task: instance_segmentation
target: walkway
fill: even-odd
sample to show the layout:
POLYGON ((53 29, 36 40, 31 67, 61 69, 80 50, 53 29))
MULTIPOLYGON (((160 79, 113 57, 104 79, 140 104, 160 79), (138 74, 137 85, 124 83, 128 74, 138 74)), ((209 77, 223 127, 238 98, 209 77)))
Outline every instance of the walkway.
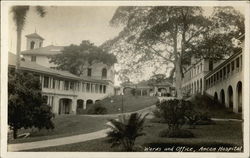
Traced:
POLYGON ((108 129, 104 129, 99 131, 86 134, 77 135, 73 136, 59 138, 47 140, 41 141, 32 142, 16 144, 9 144, 8 147, 8 151, 17 151, 28 150, 38 148, 42 148, 54 146, 58 146, 62 145, 69 144, 77 143, 91 140, 101 138, 106 137, 106 132, 107 134, 108 129))

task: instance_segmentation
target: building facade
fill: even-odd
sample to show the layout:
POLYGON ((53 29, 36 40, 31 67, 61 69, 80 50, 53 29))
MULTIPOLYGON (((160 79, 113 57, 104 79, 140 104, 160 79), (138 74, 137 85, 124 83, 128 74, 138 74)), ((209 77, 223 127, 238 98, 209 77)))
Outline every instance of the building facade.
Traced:
POLYGON ((215 64, 207 59, 193 60, 188 68, 184 73, 184 77, 182 83, 183 92, 189 96, 193 95, 198 93, 207 95, 220 103, 232 111, 236 113, 241 113, 243 108, 242 103, 242 95, 243 73, 242 75, 243 63, 242 57, 244 50, 234 54, 229 57, 229 58, 218 61, 215 64))
MULTIPOLYGON (((42 88, 42 92, 43 96, 47 99, 47 103, 51 106, 54 113, 57 114, 76 114, 79 109, 85 109, 89 106, 96 102, 105 98, 106 97, 114 95, 114 70, 113 66, 108 66, 102 63, 98 63, 92 66, 87 68, 85 73, 81 76, 77 76, 66 71, 61 71, 50 68, 56 66, 55 64, 49 62, 51 56, 56 54, 61 53, 64 47, 60 46, 53 46, 53 45, 45 47, 42 46, 44 39, 36 33, 32 33, 34 34, 27 35, 27 50, 21 52, 24 58, 21 62, 21 69, 25 71, 30 72, 36 75, 40 80, 42 88)), ((11 69, 15 68, 15 55, 10 53, 9 56, 9 68, 11 69)))

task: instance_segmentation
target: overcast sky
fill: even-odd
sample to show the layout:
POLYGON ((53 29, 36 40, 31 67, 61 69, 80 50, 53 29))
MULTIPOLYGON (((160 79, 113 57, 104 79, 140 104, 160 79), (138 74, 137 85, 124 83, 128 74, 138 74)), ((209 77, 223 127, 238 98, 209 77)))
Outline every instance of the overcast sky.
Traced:
MULTIPOLYGON (((21 49, 26 51, 26 40, 25 35, 30 34, 36 32, 45 39, 43 45, 44 46, 52 45, 66 46, 72 44, 80 44, 82 40, 89 40, 94 43, 98 46, 104 42, 116 36, 121 30, 121 28, 115 28, 110 26, 109 23, 117 7, 113 6, 111 7, 105 6, 99 7, 95 6, 91 7, 85 6, 65 7, 62 6, 58 7, 46 7, 47 15, 43 18, 40 17, 35 13, 34 8, 29 11, 26 19, 26 23, 24 29, 22 33, 22 45, 21 49)), ((16 53, 16 28, 14 24, 12 19, 13 15, 9 13, 9 51, 16 53)), ((212 7, 203 8, 205 11, 205 15, 211 14, 212 7)), ((146 74, 139 79, 147 79, 150 75, 146 74)), ((235 9, 240 10, 243 14, 243 10, 237 8, 235 9)))
MULTIPOLYGON (((45 40, 44 41, 43 46, 51 45, 51 44, 64 46, 72 44, 79 44, 83 40, 89 40, 93 42, 97 45, 101 44, 105 41, 115 36, 119 33, 120 29, 109 26, 109 22, 117 7, 46 7, 47 15, 43 18, 39 17, 32 8, 28 13, 26 23, 22 35, 22 50, 26 50, 26 40, 25 35, 32 33, 34 33, 36 28, 37 33, 42 36, 45 40)), ((9 21, 9 50, 14 53, 16 49, 16 28, 13 22, 12 18, 12 14, 10 14, 9 21)))

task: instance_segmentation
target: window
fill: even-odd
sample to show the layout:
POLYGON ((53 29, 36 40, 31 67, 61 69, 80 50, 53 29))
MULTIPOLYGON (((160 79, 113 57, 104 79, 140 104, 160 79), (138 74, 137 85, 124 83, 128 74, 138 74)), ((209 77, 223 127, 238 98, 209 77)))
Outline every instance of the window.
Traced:
POLYGON ((239 56, 236 60, 236 67, 239 68, 239 56))
POLYGON ((100 85, 100 87, 99 92, 102 93, 102 85, 100 85))
POLYGON ((242 54, 240 57, 240 65, 242 68, 242 62, 243 64, 242 58, 242 54))
POLYGON ((87 92, 91 91, 90 90, 90 83, 87 83, 86 88, 87 92))
POLYGON ((107 70, 108 69, 104 68, 102 70, 102 78, 107 78, 107 70))
POLYGON ((91 77, 92 73, 92 69, 90 68, 88 68, 87 71, 87 76, 91 77))
POLYGON ((220 71, 220 79, 222 79, 222 68, 220 71))
POLYGON ((59 84, 57 84, 57 88, 60 89, 60 85, 61 79, 60 81, 59 79, 57 83, 59 84))
POLYGON ((234 61, 232 61, 231 64, 231 70, 234 71, 234 61))
POLYGON ((33 41, 31 41, 30 45, 30 49, 34 49, 35 45, 35 42, 33 41))
POLYGON ((64 81, 64 90, 68 90, 69 88, 69 81, 64 81))
POLYGON ((91 84, 91 93, 95 92, 94 91, 94 84, 91 84))
POLYGON ((80 82, 77 82, 77 91, 80 91, 80 82))
POLYGON ((56 85, 56 79, 51 79, 53 80, 52 83, 52 88, 55 89, 56 85))
POLYGON ((36 56, 31 56, 31 60, 32 62, 36 62, 36 56))
POLYGON ((46 88, 50 87, 49 86, 49 77, 45 76, 44 79, 43 87, 46 88))
POLYGON ((225 78, 226 74, 226 67, 224 67, 223 70, 223 75, 225 78))
POLYGON ((217 76, 217 80, 219 80, 219 72, 217 72, 216 75, 217 76))
POLYGON ((39 43, 39 48, 42 47, 42 42, 39 43))
POLYGON ((228 64, 227 67, 227 73, 230 73, 230 64, 228 64))
POLYGON ((96 83, 95 88, 95 93, 98 93, 98 87, 99 87, 96 83))
POLYGON ((74 82, 70 82, 70 89, 73 90, 74 90, 74 82))
POLYGON ((103 89, 103 93, 106 93, 106 86, 104 84, 103 89))

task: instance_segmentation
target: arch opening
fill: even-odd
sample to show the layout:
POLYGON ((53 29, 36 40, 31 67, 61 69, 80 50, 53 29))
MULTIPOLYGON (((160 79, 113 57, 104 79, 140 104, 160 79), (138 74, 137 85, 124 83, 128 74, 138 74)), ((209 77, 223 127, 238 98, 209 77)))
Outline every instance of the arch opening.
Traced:
POLYGON ((225 105, 225 93, 223 89, 220 91, 220 102, 224 107, 225 105))
POLYGON ((87 108, 93 104, 93 100, 89 99, 86 101, 86 108, 89 109, 87 108))
POLYGON ((217 92, 215 92, 214 97, 214 102, 217 103, 218 103, 218 96, 217 92))
POLYGON ((67 98, 63 98, 59 100, 59 114, 70 114, 71 113, 72 101, 72 100, 67 98))
POLYGON ((242 111, 242 83, 240 80, 237 84, 237 92, 238 98, 237 96, 238 108, 238 112, 241 113, 242 111))
POLYGON ((85 100, 79 99, 77 101, 77 109, 83 109, 84 101, 85 100))

